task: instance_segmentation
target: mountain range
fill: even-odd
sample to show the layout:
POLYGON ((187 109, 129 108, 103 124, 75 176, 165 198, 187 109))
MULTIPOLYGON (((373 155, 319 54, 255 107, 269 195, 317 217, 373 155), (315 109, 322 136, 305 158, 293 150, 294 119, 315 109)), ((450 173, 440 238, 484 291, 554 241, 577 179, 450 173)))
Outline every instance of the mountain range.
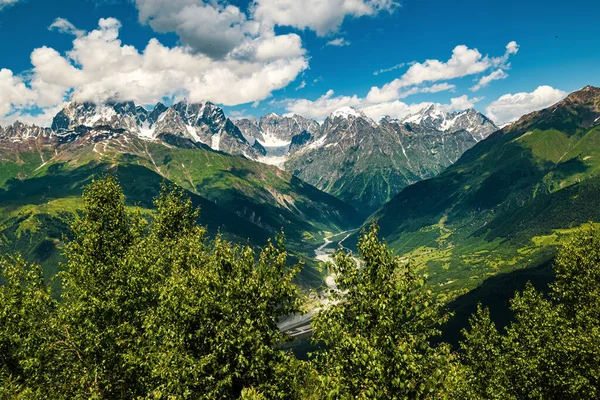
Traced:
MULTIPOLYGON (((201 208, 201 220, 213 235, 219 232, 235 240, 249 240, 257 246, 283 228, 288 236, 291 251, 297 256, 309 255, 327 235, 354 228, 373 219, 379 220, 382 234, 395 252, 429 270, 432 284, 449 289, 473 287, 497 273, 549 261, 560 238, 588 220, 600 220, 596 199, 600 192, 600 88, 586 87, 547 109, 529 114, 500 130, 484 116, 472 110, 447 112, 432 105, 399 121, 385 118, 377 123, 358 110, 346 108, 334 112, 321 123, 299 116, 266 115, 259 119, 229 120, 220 108, 210 103, 190 104, 182 102, 147 110, 130 102, 101 104, 71 102, 55 117, 50 129, 17 123, 0 129, 0 235, 3 249, 17 250, 46 266, 49 274, 55 272, 62 238, 68 221, 79 206, 80 191, 93 177, 109 172, 116 174, 123 183, 129 205, 140 205, 149 216, 152 212, 151 200, 164 180, 181 185, 201 208)), ((309 262, 302 279, 310 286, 321 283, 322 271, 309 262)), ((350 236, 344 244, 351 247, 357 236, 350 236)))
MULTIPOLYGON (((0 130, 0 242, 4 250, 21 252, 29 259, 42 263, 50 276, 56 272, 63 233, 68 233, 68 221, 80 206, 80 196, 84 186, 97 176, 107 173, 116 174, 123 185, 128 204, 140 206, 151 216, 152 199, 158 193, 161 181, 173 182, 184 188, 201 209, 201 223, 207 225, 211 234, 221 233, 232 239, 260 245, 284 228, 291 250, 296 255, 306 254, 321 241, 325 233, 346 230, 360 224, 364 216, 340 200, 275 167, 259 163, 246 157, 233 155, 216 149, 226 148, 233 153, 250 154, 261 150, 258 144, 249 144, 237 128, 220 110, 209 103, 192 105, 178 103, 159 113, 149 112, 130 103, 95 105, 90 103, 80 104, 71 102, 54 119, 51 128, 42 128, 16 123, 0 130), (210 141, 215 150, 201 141, 210 141)), ((303 278, 321 283, 320 272, 307 268, 303 278)))
POLYGON ((235 122, 246 138, 253 138, 266 149, 266 155, 261 161, 277 165, 324 191, 332 194, 356 208, 369 213, 373 212, 408 185, 436 175, 457 160, 463 152, 498 129, 488 118, 473 110, 448 113, 432 105, 402 120, 384 119, 377 123, 358 110, 348 107, 335 111, 320 125, 299 115, 285 116, 270 114, 257 120, 243 119, 235 122))

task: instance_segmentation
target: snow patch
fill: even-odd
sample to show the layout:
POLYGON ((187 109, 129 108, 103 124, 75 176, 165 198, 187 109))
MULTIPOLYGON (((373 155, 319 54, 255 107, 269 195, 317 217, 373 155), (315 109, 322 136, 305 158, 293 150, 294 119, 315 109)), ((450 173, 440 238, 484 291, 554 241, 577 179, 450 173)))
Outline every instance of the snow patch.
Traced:
POLYGON ((263 157, 257 160, 260 162, 268 165, 272 165, 282 169, 284 164, 287 160, 288 156, 270 156, 272 157, 266 156, 268 157, 263 157))
POLYGON ((318 148, 323 146, 326 140, 327 136, 325 135, 323 136, 309 145, 307 148, 312 149, 318 148))
POLYGON ((364 117, 364 114, 357 110, 351 107, 346 106, 339 109, 333 112, 331 115, 332 118, 340 117, 347 118, 350 116, 359 117, 364 117))
POLYGON ((186 130, 187 128, 188 133, 193 139, 193 140, 197 142, 201 142, 200 138, 197 133, 196 129, 192 126, 190 125, 186 125, 186 130))
POLYGON ((139 131, 139 136, 142 138, 146 139, 150 139, 153 137, 154 133, 154 129, 150 127, 150 122, 146 121, 140 126, 139 131))
POLYGON ((211 137, 211 148, 214 150, 219 151, 220 142, 221 138, 221 134, 216 134, 211 137))
POLYGON ((271 134, 263 133, 263 140, 257 139, 256 140, 264 147, 283 147, 291 145, 291 141, 278 138, 275 136, 271 134))

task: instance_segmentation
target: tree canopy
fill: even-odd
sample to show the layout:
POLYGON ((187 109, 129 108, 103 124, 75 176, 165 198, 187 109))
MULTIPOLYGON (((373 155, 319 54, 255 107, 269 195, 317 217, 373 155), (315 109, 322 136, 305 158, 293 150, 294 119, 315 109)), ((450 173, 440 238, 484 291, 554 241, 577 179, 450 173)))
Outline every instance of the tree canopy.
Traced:
POLYGON ((291 338, 277 327, 281 318, 301 311, 302 296, 294 281, 302 265, 290 265, 282 233, 259 249, 226 241, 222 236, 208 237, 206 229, 197 223, 199 213, 182 189, 164 184, 155 202, 155 213, 143 216, 138 208, 127 205, 119 183, 111 175, 93 181, 83 194, 84 207, 71 224, 71 234, 64 248, 66 260, 58 277, 62 291, 55 297, 39 266, 27 263, 19 255, 0 256, 0 399, 427 399, 588 399, 600 397, 600 233, 591 225, 576 234, 563 245, 555 260, 556 279, 547 295, 528 285, 510 301, 514 319, 505 330, 497 330, 489 310, 480 306, 471 319, 458 352, 446 344, 431 344, 450 315, 414 266, 394 255, 378 238, 378 227, 374 225, 360 235, 357 258, 340 248, 329 266, 338 286, 313 319, 313 341, 321 346, 309 361, 298 360, 281 346, 291 338))

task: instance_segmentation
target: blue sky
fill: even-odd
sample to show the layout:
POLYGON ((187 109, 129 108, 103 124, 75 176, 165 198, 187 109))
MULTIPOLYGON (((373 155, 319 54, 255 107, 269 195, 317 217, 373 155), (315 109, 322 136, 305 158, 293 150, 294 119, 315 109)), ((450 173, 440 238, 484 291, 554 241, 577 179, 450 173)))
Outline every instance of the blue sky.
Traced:
POLYGON ((184 97, 192 101, 210 100, 223 106, 230 117, 257 116, 273 111, 281 114, 297 112, 322 121, 334 109, 344 106, 360 108, 375 120, 385 115, 400 118, 433 102, 448 110, 475 107, 501 124, 560 100, 565 94, 589 84, 600 86, 600 41, 597 30, 600 2, 592 0, 575 0, 565 3, 531 0, 493 2, 430 0, 259 0, 255 2, 204 0, 60 0, 0 0, 0 125, 19 119, 44 125, 71 96, 79 101, 131 100, 149 106, 160 100, 168 103, 184 97))

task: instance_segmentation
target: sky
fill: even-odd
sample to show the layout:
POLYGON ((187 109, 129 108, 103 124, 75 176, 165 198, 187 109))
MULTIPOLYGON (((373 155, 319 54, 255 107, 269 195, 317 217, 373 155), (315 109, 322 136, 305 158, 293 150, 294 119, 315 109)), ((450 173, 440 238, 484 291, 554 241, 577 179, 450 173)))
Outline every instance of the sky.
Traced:
POLYGON ((256 117, 272 112, 283 115, 297 113, 320 121, 342 106, 356 107, 375 120, 388 116, 400 119, 433 103, 448 111, 476 108, 501 126, 527 113, 551 105, 586 85, 600 86, 600 41, 596 25, 600 15, 600 0, 572 0, 568 2, 533 0, 482 1, 478 0, 60 0, 0 0, 0 126, 19 120, 48 127, 52 118, 69 100, 84 102, 131 101, 151 109, 158 101, 168 104, 184 99, 193 102, 210 101, 223 107, 231 118, 256 117))

